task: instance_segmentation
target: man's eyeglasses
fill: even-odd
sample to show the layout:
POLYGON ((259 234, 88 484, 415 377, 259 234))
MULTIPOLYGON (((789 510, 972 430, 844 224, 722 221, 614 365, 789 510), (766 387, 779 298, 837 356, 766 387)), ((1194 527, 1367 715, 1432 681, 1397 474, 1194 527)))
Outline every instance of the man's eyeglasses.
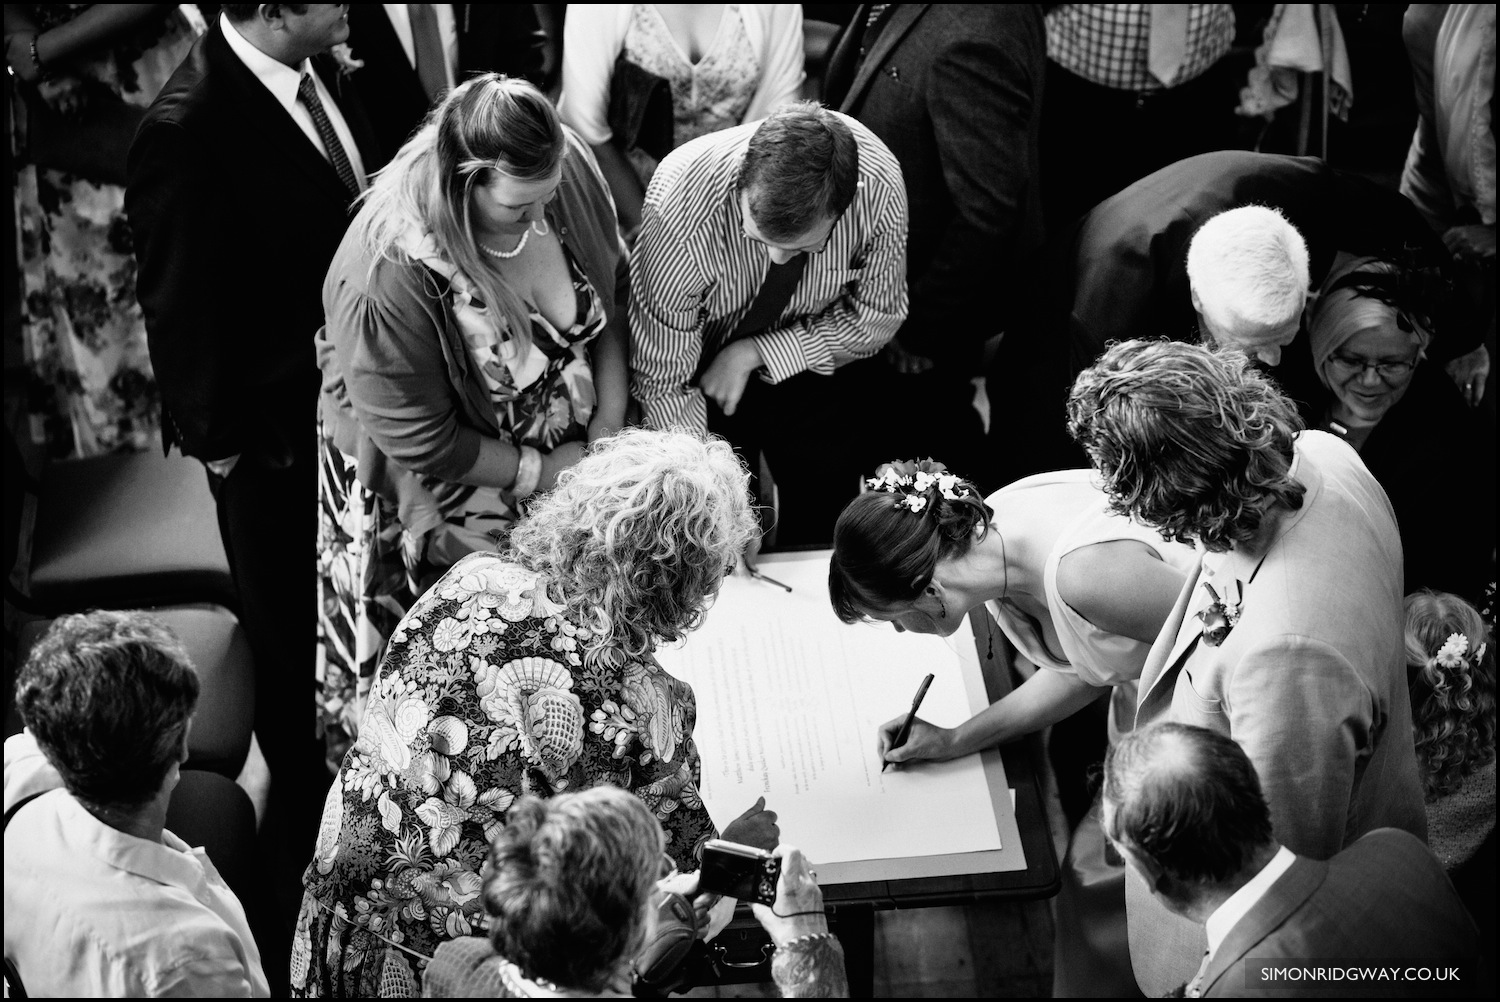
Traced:
POLYGON ((1346 376, 1355 374, 1362 376, 1366 370, 1374 370, 1380 379, 1390 382, 1398 381, 1409 375, 1416 367, 1418 361, 1412 360, 1378 359, 1372 360, 1335 352, 1330 359, 1331 363, 1346 376))

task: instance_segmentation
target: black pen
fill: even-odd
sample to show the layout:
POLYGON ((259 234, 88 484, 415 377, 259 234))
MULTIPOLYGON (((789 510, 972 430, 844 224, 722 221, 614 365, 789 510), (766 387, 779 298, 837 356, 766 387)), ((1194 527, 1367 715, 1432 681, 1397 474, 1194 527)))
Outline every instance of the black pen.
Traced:
POLYGON ((754 579, 761 580, 781 588, 789 593, 793 592, 792 587, 767 575, 763 574, 753 565, 746 561, 745 565, 748 575, 754 579))
MULTIPOLYGON (((889 750, 894 750, 901 747, 908 739, 917 713, 934 679, 934 674, 928 674, 921 683, 914 698, 909 712, 895 737, 889 750)), ((882 773, 893 763, 888 761, 883 761, 882 773)))

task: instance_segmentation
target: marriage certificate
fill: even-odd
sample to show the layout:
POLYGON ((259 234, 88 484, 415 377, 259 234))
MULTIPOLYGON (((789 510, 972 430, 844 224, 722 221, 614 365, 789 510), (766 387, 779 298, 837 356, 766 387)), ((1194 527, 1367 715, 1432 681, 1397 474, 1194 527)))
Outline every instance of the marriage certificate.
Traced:
POLYGON ((965 673, 958 645, 974 646, 967 622, 950 640, 895 631, 889 624, 843 624, 833 613, 827 593, 828 553, 787 555, 764 563, 763 570, 792 587, 792 593, 739 573, 727 579, 703 626, 678 647, 657 651, 663 668, 694 686, 699 711, 694 734, 704 766, 701 789, 710 814, 721 828, 762 796, 779 817, 783 840, 800 848, 817 864, 978 852, 1002 848, 990 786, 978 755, 944 763, 924 763, 882 772, 877 746, 877 726, 906 712, 924 675, 936 676, 918 715, 935 724, 953 727, 985 705, 978 669, 965 673))

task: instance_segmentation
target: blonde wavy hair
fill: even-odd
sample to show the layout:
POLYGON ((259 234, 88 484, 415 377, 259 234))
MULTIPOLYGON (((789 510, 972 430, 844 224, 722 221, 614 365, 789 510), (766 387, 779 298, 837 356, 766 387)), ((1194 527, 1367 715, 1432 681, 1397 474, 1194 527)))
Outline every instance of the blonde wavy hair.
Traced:
POLYGON ((386 167, 380 170, 362 197, 362 207, 351 226, 372 257, 372 268, 380 261, 400 258, 399 244, 414 222, 432 237, 440 255, 473 283, 482 301, 495 305, 515 338, 524 341, 530 337, 529 312, 519 291, 511 289, 484 259, 475 240, 470 210, 473 191, 491 184, 499 174, 525 181, 538 181, 552 176, 568 153, 568 137, 551 102, 530 82, 489 72, 463 82, 429 113, 423 125, 409 138, 386 167))
POLYGON ((747 470, 723 439, 683 432, 628 429, 594 446, 577 465, 560 474, 557 485, 510 534, 508 544, 514 558, 548 580, 551 597, 567 606, 567 617, 595 632, 597 648, 616 647, 630 657, 642 657, 659 643, 675 642, 700 625, 721 582, 758 529, 749 503, 747 470))
POLYGON ((1416 754, 1422 769, 1425 794, 1429 801, 1452 791, 1462 779, 1492 761, 1495 755, 1495 657, 1492 633, 1478 611, 1457 595, 1423 589, 1405 597, 1405 642, 1414 722, 1416 754), (1468 638, 1468 651, 1454 668, 1442 664, 1436 655, 1455 632, 1468 638))

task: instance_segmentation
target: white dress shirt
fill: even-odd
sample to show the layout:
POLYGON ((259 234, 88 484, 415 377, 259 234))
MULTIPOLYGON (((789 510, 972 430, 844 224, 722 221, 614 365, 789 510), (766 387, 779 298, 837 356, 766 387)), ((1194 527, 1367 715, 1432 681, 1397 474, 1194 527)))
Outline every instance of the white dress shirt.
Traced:
MULTIPOLYGON (((18 811, 6 829, 4 861, 4 954, 14 960, 31 997, 119 998, 134 997, 270 997, 259 953, 239 902, 201 848, 192 848, 167 830, 158 843, 127 834, 100 822, 64 789, 52 789, 18 811)), ((56 775, 27 732, 5 741, 6 802, 56 775)))
MULTIPOLYGON (((450 88, 456 86, 455 72, 458 61, 458 40, 454 4, 432 4, 442 45, 447 83, 450 88)), ((382 4, 386 14, 412 68, 416 69, 416 52, 408 4, 382 4)))
POLYGON ((1295 861, 1297 856, 1283 845, 1266 866, 1220 905, 1206 921, 1206 932, 1209 955, 1212 956, 1235 926, 1245 917, 1295 861))
POLYGON ((368 184, 366 169, 354 138, 336 102, 312 67, 310 60, 304 60, 299 68, 293 68, 262 52, 240 34, 226 16, 221 15, 220 24, 226 41, 236 55, 287 112, 313 145, 325 159, 331 159, 318 134, 310 112, 297 98, 302 75, 310 73, 317 94, 347 156, 362 191, 368 184))

